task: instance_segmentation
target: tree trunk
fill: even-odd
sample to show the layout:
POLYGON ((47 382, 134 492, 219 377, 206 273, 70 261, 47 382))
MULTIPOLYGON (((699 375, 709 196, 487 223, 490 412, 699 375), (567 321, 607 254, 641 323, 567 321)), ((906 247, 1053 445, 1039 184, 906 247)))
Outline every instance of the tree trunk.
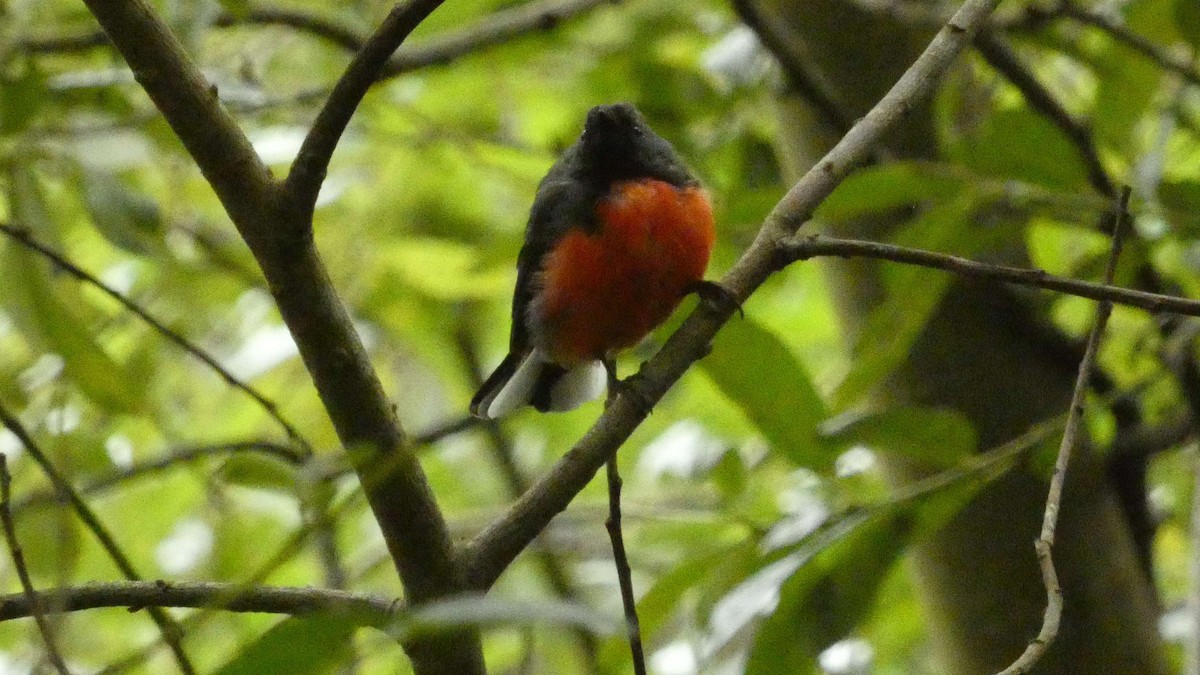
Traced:
MULTIPOLYGON (((943 530, 914 549, 911 561, 933 644, 944 673, 994 673, 1014 660, 1037 632, 1047 602, 1032 544, 1039 532, 1048 482, 1035 470, 1018 470, 990 486, 943 530)), ((879 394, 889 399, 957 409, 974 423, 982 449, 993 447, 1066 410, 1077 366, 1050 355, 1025 331, 1027 309, 1007 290, 994 286, 956 283, 923 332, 904 367, 879 394)), ((1085 448, 1075 454, 1068 478, 1053 557, 1066 595, 1061 633, 1037 671, 1046 673, 1154 674, 1168 672, 1157 633, 1157 607, 1153 590, 1140 567, 1128 528, 1099 458, 1085 448)), ((928 34, 865 15, 838 0, 770 0, 765 7, 792 31, 791 37, 834 85, 854 116, 860 116, 886 91, 928 41, 928 34)), ((829 262, 827 270, 847 340, 854 340, 860 323, 879 299, 878 265, 865 262, 829 262)), ((781 151, 790 172, 799 172, 811 165, 828 146, 829 135, 813 132, 813 114, 798 96, 780 97, 781 151)), ((898 156, 931 157, 936 154, 930 110, 918 110, 889 149, 898 156)), ((838 235, 883 239, 889 226, 882 217, 869 223, 839 224, 838 235)), ((919 475, 921 469, 892 459, 884 462, 891 477, 901 482, 919 475)))

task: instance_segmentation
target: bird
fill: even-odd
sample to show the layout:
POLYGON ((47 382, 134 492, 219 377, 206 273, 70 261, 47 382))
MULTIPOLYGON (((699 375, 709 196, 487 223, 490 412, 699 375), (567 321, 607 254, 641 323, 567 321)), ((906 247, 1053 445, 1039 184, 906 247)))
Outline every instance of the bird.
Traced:
POLYGON ((517 276, 512 303, 509 352, 473 396, 469 409, 476 418, 497 419, 529 404, 541 412, 570 410, 598 397, 607 386, 611 396, 617 383, 614 354, 635 345, 664 321, 689 293, 724 289, 703 279, 716 237, 711 198, 668 142, 650 128, 642 114, 629 102, 591 107, 579 138, 563 152, 538 185, 517 263, 517 276))

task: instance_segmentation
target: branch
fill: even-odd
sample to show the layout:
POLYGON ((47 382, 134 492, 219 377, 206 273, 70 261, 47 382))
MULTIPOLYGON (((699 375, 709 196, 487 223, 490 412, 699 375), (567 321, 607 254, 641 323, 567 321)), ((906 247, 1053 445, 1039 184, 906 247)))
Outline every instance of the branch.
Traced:
POLYGON ((780 243, 777 264, 780 268, 793 262, 819 256, 834 256, 848 258, 863 257, 916 265, 948 271, 963 277, 999 281, 1061 292, 1065 294, 1140 308, 1153 313, 1172 313, 1191 316, 1200 316, 1200 301, 1114 286, 1058 277, 1038 268, 1023 268, 984 263, 956 256, 918 249, 907 248, 879 242, 831 238, 823 235, 798 236, 780 243))
POLYGON ((274 180, 246 137, 220 103, 215 87, 208 82, 167 27, 143 0, 83 0, 131 68, 135 77, 178 136, 242 234, 249 242, 270 239, 272 226, 269 210, 274 203, 274 180))
POLYGON ((409 48, 401 48, 388 63, 381 75, 381 79, 389 79, 423 67, 447 63, 463 55, 501 44, 530 33, 549 31, 565 20, 604 4, 616 4, 621 0, 542 0, 495 12, 472 26, 444 34, 409 48))
POLYGON ((311 227, 311 214, 333 153, 352 116, 370 87, 378 78, 390 56, 419 24, 433 11, 442 4, 443 0, 409 0, 405 3, 397 5, 359 51, 336 85, 306 136, 284 184, 284 191, 290 208, 297 209, 303 214, 303 222, 311 227))
MULTIPOLYGON (((328 41, 350 50, 358 50, 364 39, 358 32, 340 24, 309 12, 284 7, 258 6, 236 14, 222 10, 213 21, 213 25, 220 27, 231 27, 247 25, 280 25, 290 27, 328 41)), ((79 34, 22 38, 18 40, 18 48, 29 54, 57 54, 84 51, 100 47, 112 46, 111 42, 103 31, 93 31, 79 34)))
POLYGON ((291 441, 300 448, 303 456, 312 456, 312 448, 291 423, 286 420, 279 411, 277 404, 246 383, 242 381, 225 368, 210 354, 155 318, 134 301, 76 265, 61 254, 36 240, 28 229, 0 222, 0 231, 23 246, 45 257, 56 267, 86 284, 93 286, 135 315, 169 341, 200 361, 220 376, 227 384, 249 396, 273 419, 279 424, 291 441))
MULTIPOLYGON (((37 593, 35 599, 52 612, 69 612, 108 607, 128 607, 131 611, 147 608, 179 607, 203 609, 217 607, 230 612, 299 615, 319 613, 343 614, 364 625, 386 626, 393 620, 399 608, 396 601, 379 597, 326 589, 289 587, 249 586, 237 583, 197 582, 168 582, 153 581, 101 582, 37 593)), ((0 622, 31 616, 34 609, 32 601, 24 594, 0 595, 0 622)))
POLYGON ((3 528, 5 540, 9 548, 11 558, 23 591, 22 596, 28 604, 44 642, 48 658, 60 674, 69 675, 69 671, 57 648, 50 625, 45 617, 45 609, 34 588, 24 560, 24 555, 17 536, 10 506, 11 496, 11 477, 7 465, 7 455, 0 453, 0 522, 3 528))
MULTIPOLYGON (((544 0, 497 11, 471 27, 446 33, 411 49, 402 49, 389 60, 384 77, 388 78, 419 67, 445 63, 463 54, 496 45, 531 32, 550 30, 562 21, 605 3, 614 4, 620 0, 544 0)), ((348 51, 358 52, 369 38, 355 29, 315 13, 282 6, 259 5, 241 13, 220 12, 212 23, 219 28, 246 26, 285 26, 329 42, 348 51)), ((113 45, 103 31, 92 31, 71 35, 66 35, 18 38, 17 49, 32 55, 70 53, 113 45)))
POLYGON ((1075 147, 1087 170, 1089 183, 1102 195, 1111 200, 1117 198, 1117 191, 1111 178, 1105 169, 1093 140, 1091 130, 1068 112, 1025 66, 1009 44, 993 32, 986 30, 976 36, 974 46, 991 66, 1020 91, 1029 105, 1063 132, 1075 147))
POLYGON ((610 538, 620 593, 625 614, 627 636, 635 675, 647 675, 641 630, 632 583, 632 575, 626 552, 622 530, 621 504, 622 480, 619 473, 616 453, 606 463, 609 495, 609 513, 605 526, 610 538))
MULTIPOLYGON (((468 588, 487 589, 557 513, 561 512, 643 420, 649 410, 693 362, 705 356, 717 331, 737 310, 729 303, 701 303, 656 355, 642 366, 637 396, 617 395, 597 422, 569 452, 504 514, 475 538, 462 553, 463 574, 468 588)), ((925 51, 884 97, 814 168, 798 181, 768 215, 755 240, 721 282, 734 300, 744 302, 777 268, 775 262, 780 245, 807 221, 820 202, 857 166, 868 158, 874 145, 926 96, 985 22, 998 0, 966 0, 950 22, 938 33, 925 51)))
POLYGON ((803 53, 798 41, 787 34, 788 28, 769 14, 757 0, 733 0, 732 5, 742 22, 756 34, 762 44, 774 57, 783 71, 789 86, 810 103, 831 130, 839 135, 847 132, 854 124, 854 115, 839 98, 834 87, 813 65, 807 54, 803 53))
POLYGON ((243 25, 274 25, 290 27, 318 38, 328 41, 345 49, 355 51, 361 48, 364 38, 360 32, 311 12, 287 7, 258 6, 237 14, 223 12, 214 20, 214 25, 220 27, 229 27, 243 25))
MULTIPOLYGON (((278 458, 289 464, 299 466, 305 462, 306 458, 300 455, 292 447, 265 441, 241 441, 222 444, 193 446, 172 450, 158 457, 135 463, 113 474, 96 480, 78 488, 79 494, 88 495, 104 491, 127 481, 156 473, 178 465, 203 457, 250 452, 255 452, 278 458)), ((34 505, 46 503, 55 500, 52 493, 38 492, 26 496, 14 504, 14 511, 19 512, 34 505)))
MULTIPOLYGON (((1057 636, 1063 607, 1063 593, 1058 581, 1052 555, 1061 500, 1067 470, 1073 449, 1083 441, 1080 427, 1088 381, 1095 363, 1100 342, 1112 310, 1112 303, 1103 300, 1097 306, 1095 323, 1089 337, 1083 358, 1080 364, 1071 400, 1066 424, 1048 491, 1041 532, 1034 544, 1047 593, 1047 605, 1039 633, 1015 661, 999 675, 1017 675, 1031 672, 1057 636)), ((1124 238, 1130 189, 1126 186, 1114 204, 1115 214, 1111 250, 1104 276, 1106 285, 1112 282, 1124 238)))
MULTIPOLYGON (((462 584, 445 521, 415 454, 406 446, 404 434, 350 316, 331 283, 311 236, 311 204, 288 199, 289 191, 270 177, 244 136, 211 93, 196 67, 159 17, 141 0, 85 0, 155 103, 189 150, 259 263, 270 291, 310 373, 322 402, 356 471, 405 589, 406 600, 414 606, 461 592, 462 584)), ((417 673, 482 674, 484 666, 477 630, 465 628, 447 633, 414 635, 404 645, 417 673)), ((359 58, 343 81, 351 90, 363 87, 362 74, 390 52, 383 42, 400 38, 415 20, 439 4, 433 0, 416 0, 393 11, 381 32, 375 50, 359 58)), ((310 134, 298 163, 321 172, 341 131, 336 119, 353 111, 353 105, 332 109, 321 130, 310 134)), ((305 169, 304 192, 318 188, 321 178, 305 169)))
MULTIPOLYGON (((1200 500, 1193 499, 1190 514, 1190 530, 1193 552, 1189 557, 1188 572, 1189 587, 1186 601, 1192 621, 1190 635, 1185 644, 1183 673, 1190 675, 1200 674, 1200 623, 1194 619, 1200 615, 1200 556, 1195 553, 1196 542, 1200 541, 1200 500)), ((1192 466, 1193 494, 1200 494, 1200 457, 1193 453, 1192 466)))
MULTIPOLYGON (((0 402, 0 423, 15 435, 28 453, 40 467, 62 499, 69 503, 85 526, 93 534, 127 580, 138 581, 140 577, 129 559, 106 528, 91 509, 35 442, 17 418, 0 402)), ((181 670, 189 675, 196 672, 183 648, 181 640, 182 633, 177 623, 167 614, 159 609, 152 609, 150 613, 172 651, 181 670)))
POLYGON ((1052 12, 1072 19, 1082 24, 1091 26, 1105 32, 1114 40, 1141 54, 1164 70, 1174 73, 1195 85, 1200 85, 1200 71, 1191 59, 1177 57, 1167 49, 1134 32, 1124 25, 1100 13, 1079 7, 1069 0, 1063 0, 1052 12))
MULTIPOLYGON (((472 423, 479 423, 488 443, 488 448, 506 485, 508 499, 516 499, 529 488, 529 479, 516 460, 513 444, 496 420, 483 421, 470 415, 472 423)), ((579 600, 581 594, 564 563, 554 552, 547 548, 533 552, 535 563, 540 567, 545 579, 553 593, 563 600, 579 600)), ((481 387, 485 374, 478 353, 464 325, 460 324, 455 331, 455 344, 462 358, 473 387, 481 387)), ((602 673, 599 661, 599 646, 595 635, 589 631, 577 628, 571 631, 580 650, 587 673, 602 673)))

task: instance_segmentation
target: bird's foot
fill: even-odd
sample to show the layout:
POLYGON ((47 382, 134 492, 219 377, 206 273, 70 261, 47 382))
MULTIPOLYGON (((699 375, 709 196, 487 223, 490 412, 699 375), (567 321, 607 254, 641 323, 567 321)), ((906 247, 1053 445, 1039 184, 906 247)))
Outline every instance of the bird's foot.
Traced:
POLYGON ((615 360, 608 358, 602 359, 607 375, 607 391, 605 403, 606 410, 619 397, 627 397, 639 410, 643 416, 647 416, 652 412, 653 404, 644 387, 644 379, 639 372, 622 380, 617 377, 615 360))

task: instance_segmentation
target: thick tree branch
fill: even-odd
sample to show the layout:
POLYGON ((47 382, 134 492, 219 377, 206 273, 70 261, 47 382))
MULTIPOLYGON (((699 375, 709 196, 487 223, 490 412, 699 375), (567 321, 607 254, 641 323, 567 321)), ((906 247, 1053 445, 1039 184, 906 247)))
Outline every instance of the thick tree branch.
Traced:
MULTIPOLYGON (((505 434, 501 424, 494 420, 483 421, 470 415, 470 421, 480 424, 492 455, 508 490, 510 499, 516 499, 529 488, 529 479, 517 461, 512 442, 505 434)), ((563 561, 552 550, 540 549, 532 553, 535 561, 553 592, 561 599, 570 601, 579 600, 581 594, 563 561)), ((474 387, 482 386, 485 374, 474 343, 462 325, 455 332, 455 343, 463 360, 474 387)), ((586 665, 587 672, 598 674, 602 672, 599 660, 599 645, 593 632, 577 628, 572 631, 586 665)))
MULTIPOLYGON (((403 431, 346 309, 335 292, 311 237, 311 207, 287 202, 285 190, 269 176, 242 133, 230 119, 179 44, 143 0, 86 0, 87 4, 200 167, 255 256, 340 439, 346 447, 405 588, 407 601, 414 605, 457 594, 462 586, 446 525, 415 455, 406 446, 403 431)), ((416 635, 404 645, 418 673, 482 674, 484 667, 477 634, 472 628, 450 633, 416 635)), ((408 25, 438 4, 430 0, 413 0, 411 14, 398 8, 384 31, 394 38, 410 29, 408 25)), ((300 159, 321 171, 341 129, 327 122, 313 160, 300 159)), ((311 172, 304 189, 320 187, 311 172)))
MULTIPOLYGON (((702 303, 640 371, 639 396, 618 395, 597 422, 571 450, 503 515, 475 538, 463 553, 463 570, 469 588, 487 589, 554 516, 563 510, 648 414, 643 403, 655 404, 691 364, 705 355, 716 333, 736 310, 731 306, 702 303)), ((744 302, 775 270, 779 247, 810 218, 815 208, 858 166, 866 160, 879 140, 928 95, 994 9, 998 0, 966 0, 950 22, 938 33, 925 51, 884 97, 814 168, 796 183, 770 213, 750 247, 721 282, 736 300, 744 302)))
POLYGON ((795 261, 820 256, 832 256, 848 258, 863 257, 916 265, 950 272, 963 277, 998 281, 1056 291, 1070 295, 1135 307, 1154 313, 1170 313, 1200 317, 1200 301, 1097 283, 1058 277, 1038 268, 1022 268, 984 263, 952 255, 876 242, 833 238, 822 235, 799 236, 779 244, 777 264, 781 267, 795 261))
MULTIPOLYGON (((38 464, 60 497, 69 504, 84 525, 96 538, 109 557, 128 581, 139 581, 140 577, 133 564, 110 532, 100 521, 95 513, 46 455, 18 419, 0 401, 0 423, 16 436, 30 457, 38 464)), ((184 673, 191 674, 195 671, 182 645, 182 631, 176 622, 167 614, 156 607, 149 612, 175 657, 177 664, 184 673)))
POLYGON ((324 180, 330 159, 346 127, 362 99, 377 79, 391 55, 417 26, 433 11, 442 4, 442 0, 409 0, 396 6, 359 51, 336 85, 309 131, 293 164, 285 183, 285 192, 288 208, 300 210, 302 217, 295 222, 311 225, 311 212, 314 207, 320 187, 324 180))

